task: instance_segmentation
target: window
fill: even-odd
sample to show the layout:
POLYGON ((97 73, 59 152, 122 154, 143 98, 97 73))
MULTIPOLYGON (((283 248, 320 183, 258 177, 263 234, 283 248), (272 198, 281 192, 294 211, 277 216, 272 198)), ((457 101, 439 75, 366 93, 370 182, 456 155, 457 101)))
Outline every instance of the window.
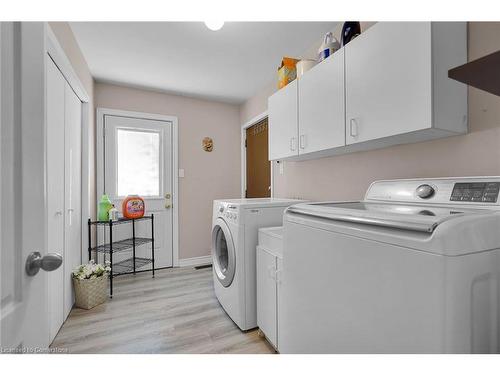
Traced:
POLYGON ((118 196, 125 196, 133 194, 144 196, 160 196, 160 133, 156 132, 125 129, 117 129, 117 190, 118 196))

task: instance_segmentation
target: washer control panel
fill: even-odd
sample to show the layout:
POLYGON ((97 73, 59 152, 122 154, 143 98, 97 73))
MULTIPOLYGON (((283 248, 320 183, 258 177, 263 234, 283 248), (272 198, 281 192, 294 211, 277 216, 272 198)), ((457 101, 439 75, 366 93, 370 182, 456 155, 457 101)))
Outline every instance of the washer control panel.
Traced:
POLYGON ((225 218, 224 219, 228 222, 237 223, 238 221, 238 211, 236 206, 231 204, 227 205, 226 204, 222 204, 219 209, 219 217, 225 218))
POLYGON ((462 182, 458 183, 455 183, 450 197, 450 201, 477 202, 493 203, 497 202, 499 192, 500 188, 500 182, 462 182))
POLYGON ((435 190, 431 185, 427 184, 423 184, 419 186, 418 186, 416 190, 416 195, 421 198, 423 199, 427 199, 432 197, 435 193, 435 190))

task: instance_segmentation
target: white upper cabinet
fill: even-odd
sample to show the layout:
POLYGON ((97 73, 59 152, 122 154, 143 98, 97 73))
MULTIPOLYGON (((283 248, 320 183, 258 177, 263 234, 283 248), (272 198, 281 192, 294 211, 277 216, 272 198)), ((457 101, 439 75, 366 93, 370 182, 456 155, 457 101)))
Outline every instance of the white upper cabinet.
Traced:
POLYGON ((344 71, 344 49, 341 49, 311 69, 298 80, 298 94, 299 108, 298 112, 299 136, 299 155, 345 146, 344 71))
POLYGON ((298 160, 422 141, 460 134, 467 133, 467 86, 448 78, 448 70, 467 62, 467 26, 465 22, 378 22, 333 55, 269 98, 269 154, 271 160, 288 158, 298 160))
POLYGON ((269 127, 269 160, 281 159, 298 155, 298 127, 297 104, 297 81, 295 80, 271 96, 268 101, 268 113, 270 126, 269 127))
POLYGON ((395 136, 399 137, 365 145, 365 149, 400 143, 404 143, 466 132, 467 128, 467 87, 447 78, 448 69, 466 62, 466 23, 394 22, 381 22, 376 24, 345 46, 346 122, 346 144, 355 144, 395 136), (400 136, 412 133, 408 138, 400 136))
POLYGON ((432 120, 431 112, 432 108, 431 55, 431 24, 426 22, 395 23, 386 22, 376 24, 364 34, 350 42, 345 48, 346 60, 345 74, 346 78, 347 144, 350 144, 410 132, 431 126, 432 120))

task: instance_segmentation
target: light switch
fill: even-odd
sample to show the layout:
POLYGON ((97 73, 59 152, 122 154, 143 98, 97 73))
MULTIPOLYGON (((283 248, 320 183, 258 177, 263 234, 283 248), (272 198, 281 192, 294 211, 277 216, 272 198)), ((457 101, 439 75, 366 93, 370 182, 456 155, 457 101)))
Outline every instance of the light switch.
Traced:
POLYGON ((178 172, 178 177, 180 178, 184 178, 185 174, 185 173, 184 169, 179 169, 178 172))

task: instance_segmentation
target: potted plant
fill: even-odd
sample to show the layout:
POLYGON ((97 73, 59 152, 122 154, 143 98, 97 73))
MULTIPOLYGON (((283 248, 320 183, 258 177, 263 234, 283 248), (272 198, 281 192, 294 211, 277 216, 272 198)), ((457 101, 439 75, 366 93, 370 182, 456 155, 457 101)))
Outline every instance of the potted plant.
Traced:
POLYGON ((72 273, 73 282, 75 293, 75 304, 77 308, 90 309, 106 301, 107 295, 107 281, 110 270, 110 264, 107 260, 104 265, 100 264, 95 264, 93 260, 87 264, 83 264, 75 268, 72 273))

